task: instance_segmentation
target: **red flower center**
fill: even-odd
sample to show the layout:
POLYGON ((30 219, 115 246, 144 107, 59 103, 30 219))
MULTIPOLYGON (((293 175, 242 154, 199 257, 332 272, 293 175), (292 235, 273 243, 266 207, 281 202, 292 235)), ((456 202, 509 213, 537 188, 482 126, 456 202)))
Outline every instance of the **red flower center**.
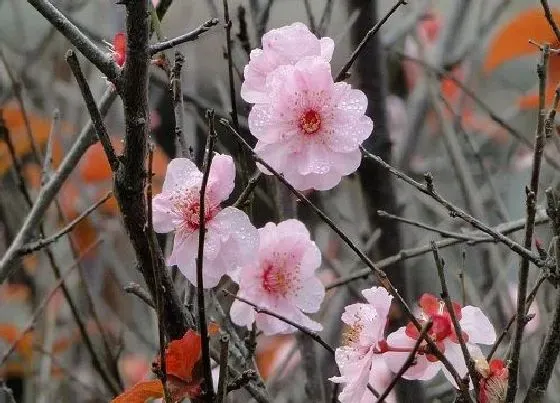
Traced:
POLYGON ((431 316, 433 324, 430 333, 435 340, 436 341, 441 341, 450 336, 454 333, 454 328, 451 319, 450 315, 447 313, 440 314, 436 314, 431 316))
POLYGON ((268 263, 265 268, 262 275, 262 286, 267 293, 277 296, 285 296, 294 288, 297 278, 294 273, 290 272, 283 266, 279 266, 269 263, 268 263))
POLYGON ((304 134, 311 135, 316 133, 321 127, 321 118, 320 114, 316 111, 311 109, 306 111, 302 114, 299 120, 299 127, 303 130, 304 134))
MULTIPOLYGON (((200 200, 198 191, 191 191, 185 198, 184 196, 175 201, 175 209, 178 211, 181 218, 181 228, 189 232, 194 232, 200 228, 200 200)), ((204 222, 205 224, 212 220, 219 211, 219 206, 212 206, 208 199, 206 197, 204 208, 204 222)))

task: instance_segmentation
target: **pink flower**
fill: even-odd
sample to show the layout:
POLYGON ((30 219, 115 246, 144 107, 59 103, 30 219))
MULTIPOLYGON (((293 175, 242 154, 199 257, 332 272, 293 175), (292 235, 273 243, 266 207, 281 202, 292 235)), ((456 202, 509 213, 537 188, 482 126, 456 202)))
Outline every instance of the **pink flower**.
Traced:
MULTIPOLYGON (((258 233, 245 213, 233 207, 221 208, 220 203, 227 199, 234 188, 235 167, 231 156, 216 154, 212 162, 205 197, 205 227, 206 231, 204 243, 203 275, 204 287, 208 288, 216 286, 223 275, 232 271, 251 261, 256 253, 258 242, 258 233)), ((202 174, 191 160, 184 158, 175 158, 169 163, 163 185, 162 192, 153 198, 153 225, 156 232, 163 233, 175 231, 173 250, 167 261, 167 265, 177 265, 180 270, 191 283, 196 284, 196 269, 195 260, 198 254, 200 198, 200 189, 202 182, 202 174)))
MULTIPOLYGON (((321 265, 321 254, 303 223, 294 219, 289 219, 278 224, 270 223, 259 229, 260 243, 257 259, 242 267, 239 273, 239 290, 238 295, 259 306, 281 315, 314 331, 322 331, 322 326, 304 314, 318 312, 325 293, 324 286, 315 274, 315 270, 321 265)), ((230 313, 232 321, 240 326, 249 326, 256 321, 257 327, 267 335, 282 333, 291 333, 297 330, 294 327, 269 315, 255 312, 252 307, 240 301, 234 301, 230 313)))
MULTIPOLYGON (((419 319, 421 323, 425 322, 431 319, 433 323, 432 327, 428 334, 462 377, 468 372, 458 339, 449 313, 446 309, 443 301, 430 294, 425 294, 419 299, 419 304, 422 311, 419 319)), ((473 353, 480 350, 476 344, 492 344, 496 339, 495 331, 489 320, 478 307, 470 306, 461 307, 458 303, 453 303, 455 314, 460 324, 463 334, 463 338, 467 346, 473 353)), ((453 378, 440 361, 434 356, 420 351, 416 359, 416 363, 406 371, 403 377, 407 379, 427 380, 433 378, 441 368, 445 376, 455 385, 453 378)), ((402 327, 388 336, 387 341, 390 345, 412 348, 419 336, 419 331, 410 322, 406 327, 402 327)), ((390 351, 386 353, 388 367, 395 372, 399 370, 407 359, 409 353, 390 351)))
POLYGON ((244 73, 245 80, 241 88, 241 98, 250 103, 254 103, 266 101, 266 91, 265 87, 267 76, 280 66, 285 65, 292 65, 307 56, 318 56, 327 62, 331 60, 335 44, 331 38, 325 37, 319 40, 304 24, 297 22, 290 25, 271 30, 262 37, 263 49, 255 49, 251 51, 249 63, 245 66, 244 73))
POLYGON ((266 83, 267 98, 253 106, 248 118, 250 131, 259 140, 254 151, 276 170, 283 174, 288 182, 300 190, 314 189, 327 190, 338 184, 343 176, 353 173, 360 166, 361 156, 359 146, 371 134, 373 127, 371 119, 364 115, 368 102, 363 92, 351 88, 349 84, 342 82, 334 84, 329 63, 318 57, 308 57, 299 61, 294 65, 283 65, 267 76, 266 83))
POLYGON ((344 345, 336 350, 335 357, 341 376, 329 379, 336 383, 345 383, 344 388, 338 399, 343 403, 360 402, 364 403, 376 400, 368 389, 368 383, 381 394, 389 384, 391 379, 390 370, 385 362, 384 355, 388 348, 384 335, 387 318, 392 298, 384 288, 378 287, 372 287, 361 292, 369 303, 360 303, 347 306, 341 320, 349 327, 344 335, 344 345))

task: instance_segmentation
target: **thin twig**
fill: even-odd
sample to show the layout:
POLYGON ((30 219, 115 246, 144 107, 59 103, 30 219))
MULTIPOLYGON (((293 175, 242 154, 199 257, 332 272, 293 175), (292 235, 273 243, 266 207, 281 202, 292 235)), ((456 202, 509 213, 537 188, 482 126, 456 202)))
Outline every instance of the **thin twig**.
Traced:
POLYGON ((250 178, 247 185, 232 206, 238 208, 243 208, 250 198, 259 181, 262 176, 262 172, 258 171, 250 178))
POLYGON ((335 349, 322 339, 319 334, 279 314, 259 306, 252 302, 242 297, 233 294, 227 290, 224 289, 223 292, 248 305, 254 308, 255 312, 260 313, 274 317, 285 323, 286 323, 294 327, 304 334, 311 338, 319 344, 327 351, 334 356, 335 352, 335 349))
POLYGON ((65 57, 76 79, 97 134, 98 139, 102 145, 108 160, 112 172, 116 172, 119 165, 119 161, 113 148, 106 128, 89 86, 80 66, 78 59, 74 51, 68 50, 65 57))
POLYGON ((393 378, 391 382, 382 394, 378 397, 377 403, 383 402, 388 396, 397 383, 402 377, 407 370, 414 364, 416 358, 416 354, 418 351, 424 338, 430 330, 433 324, 433 323, 430 319, 422 328, 420 335, 416 341, 411 352, 409 354, 406 360, 401 367, 397 372, 393 378))
POLYGON ((112 196, 112 192, 110 191, 101 198, 63 228, 52 235, 46 238, 31 242, 21 247, 18 253, 21 256, 35 252, 55 242, 65 235, 72 231, 77 225, 85 219, 101 205, 107 201, 112 196))
POLYGON ((225 402, 228 390, 228 365, 229 343, 229 335, 225 333, 220 336, 220 360, 218 388, 217 390, 216 403, 221 403, 225 402))
POLYGON ((479 377, 475 369, 474 362, 465 342, 461 326, 458 320, 449 294, 445 277, 444 266, 444 261, 440 256, 436 245, 434 241, 431 242, 432 249, 441 286, 442 289, 441 296, 444 302, 453 324, 455 333, 459 342, 468 371, 475 390, 475 395, 479 396, 479 377))
POLYGON ((214 112, 209 109, 208 114, 209 133, 207 137, 206 154, 203 169, 203 176, 200 191, 199 214, 199 219, 198 252, 196 260, 197 280, 197 292, 199 331, 201 335, 202 355, 202 360, 205 389, 205 400, 210 403, 213 401, 214 395, 211 371, 211 363, 209 349, 209 339, 206 321, 203 274, 205 226, 205 193, 208 182, 216 136, 214 125, 214 112))
POLYGON ((315 34, 317 34, 317 29, 311 7, 310 0, 303 0, 305 9, 309 24, 310 31, 315 34))
POLYGON ((383 18, 377 22, 365 36, 353 52, 348 60, 343 67, 336 76, 335 81, 340 81, 345 79, 350 68, 366 45, 369 41, 379 30, 383 25, 396 10, 402 5, 407 4, 407 0, 398 0, 383 18))
MULTIPOLYGON (((290 190, 298 199, 305 204, 343 240, 345 244, 349 246, 366 265, 377 278, 379 282, 397 301, 402 307, 404 312, 416 328, 420 331, 422 327, 420 323, 402 297, 389 280, 385 272, 369 259, 345 233, 322 211, 316 206, 302 193, 298 191, 280 174, 265 161, 257 155, 239 133, 238 134, 228 121, 224 119, 220 119, 221 123, 232 132, 237 139, 256 161, 262 165, 290 190)), ((426 341, 432 350, 434 354, 451 374, 455 380, 466 400, 471 401, 468 393, 468 389, 455 369, 437 347, 435 343, 430 338, 426 338, 426 341)))
MULTIPOLYGON (((334 1, 332 0, 327 0, 319 23, 317 34, 320 37, 326 34, 329 25, 331 20, 334 1)), ((338 385, 337 383, 335 386, 338 385)))
POLYGON ((249 57, 251 50, 251 46, 248 34, 246 16, 246 11, 245 6, 239 5, 237 9, 237 16, 239 23, 239 31, 237 35, 236 35, 240 43, 242 48, 248 57, 249 57))
MULTIPOLYGON (((416 257, 422 255, 431 251, 431 246, 428 244, 420 246, 401 250, 397 254, 375 262, 377 266, 383 269, 392 265, 396 262, 416 257)), ((339 278, 324 288, 327 290, 344 285, 361 278, 365 278, 372 274, 370 268, 364 268, 348 276, 339 278)), ((526 220, 524 219, 501 224, 492 229, 505 235, 524 229, 526 220)), ((466 233, 467 236, 472 236, 473 240, 467 241, 468 245, 474 245, 483 242, 496 242, 495 238, 488 236, 483 236, 483 233, 477 231, 466 233), (477 235, 480 236, 478 239, 474 240, 477 235)), ((444 239, 435 243, 441 249, 461 244, 466 241, 458 239, 444 239)), ((544 211, 539 211, 536 222, 538 224, 542 224, 548 222, 549 220, 544 211)))
MULTIPOLYGON (((549 55, 549 45, 545 44, 537 67, 537 71, 539 82, 539 99, 538 118, 536 130, 532 169, 530 184, 527 190, 527 199, 526 204, 527 216, 527 220, 525 228, 525 234, 524 245, 526 249, 531 249, 535 224, 536 206, 536 198, 538 194, 540 173, 542 157, 545 143, 545 110, 547 79, 547 74, 549 55)), ((519 360, 523 333, 526 323, 526 302, 528 279, 530 262, 526 256, 522 256, 520 264, 518 280, 517 311, 516 327, 514 337, 512 343, 512 354, 510 362, 508 366, 509 376, 506 402, 510 403, 514 402, 518 387, 519 360)))
POLYGON ((198 39, 200 35, 206 32, 219 23, 219 20, 216 18, 212 18, 202 24, 194 30, 169 40, 150 45, 149 50, 150 55, 167 50, 184 43, 194 41, 198 39))
POLYGON ((429 196, 447 209, 452 217, 458 217, 470 224, 474 227, 490 235, 497 241, 501 242, 519 255, 526 258, 539 267, 546 265, 540 257, 529 249, 522 246, 489 226, 478 220, 445 199, 438 193, 434 189, 433 178, 430 173, 425 175, 426 185, 421 184, 402 172, 393 167, 385 162, 377 156, 370 153, 362 147, 362 152, 365 157, 374 161, 386 169, 391 173, 407 183, 413 186, 421 192, 429 196))
POLYGON ((173 106, 175 122, 175 145, 176 149, 175 156, 188 157, 188 153, 189 149, 186 143, 185 137, 183 133, 183 124, 184 108, 182 90, 181 71, 185 60, 184 56, 181 52, 177 51, 175 53, 175 59, 170 80, 170 84, 172 92, 173 106))

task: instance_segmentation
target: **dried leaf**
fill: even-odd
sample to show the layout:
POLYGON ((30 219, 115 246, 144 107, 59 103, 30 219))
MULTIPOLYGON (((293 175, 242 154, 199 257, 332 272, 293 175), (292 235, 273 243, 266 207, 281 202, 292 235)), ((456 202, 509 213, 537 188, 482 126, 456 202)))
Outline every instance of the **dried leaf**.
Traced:
POLYGON ((193 369, 201 357, 201 338, 199 334, 189 329, 181 339, 170 342, 166 350, 166 373, 184 381, 185 382, 192 382, 193 369))
MULTIPOLYGON (((555 35, 545 17, 541 7, 534 7, 520 13, 512 20, 500 29, 491 42, 487 52, 487 57, 484 63, 484 71, 488 73, 506 62, 519 57, 537 52, 539 50, 535 46, 529 43, 530 39, 538 43, 551 43, 554 48, 557 40, 555 35)), ((560 10, 552 8, 551 12, 555 20, 560 22, 560 10)))
POLYGON ((148 399, 163 398, 163 385, 159 379, 155 379, 153 380, 141 381, 136 384, 130 388, 114 399, 113 398, 112 403, 144 403, 148 399))

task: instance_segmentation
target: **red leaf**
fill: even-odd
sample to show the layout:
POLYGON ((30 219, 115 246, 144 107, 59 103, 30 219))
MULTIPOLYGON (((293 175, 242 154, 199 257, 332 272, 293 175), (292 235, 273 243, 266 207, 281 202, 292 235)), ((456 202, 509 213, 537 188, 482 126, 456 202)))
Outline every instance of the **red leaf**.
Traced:
POLYGON ((189 383, 192 379, 192 373, 195 366, 201 357, 201 338, 199 334, 189 329, 181 339, 170 342, 166 350, 166 373, 189 383))

